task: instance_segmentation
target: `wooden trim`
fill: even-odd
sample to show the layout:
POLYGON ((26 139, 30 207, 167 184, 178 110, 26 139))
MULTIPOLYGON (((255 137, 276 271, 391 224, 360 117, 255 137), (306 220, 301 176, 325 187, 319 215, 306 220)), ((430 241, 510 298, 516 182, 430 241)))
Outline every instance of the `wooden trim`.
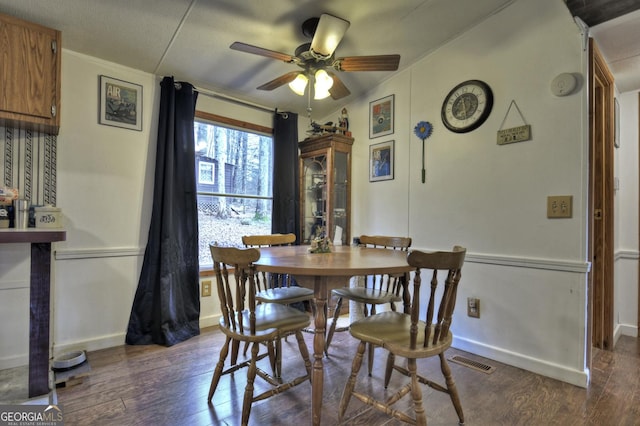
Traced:
POLYGON ((210 121, 225 125, 232 127, 248 130, 264 134, 273 135, 273 128, 271 128, 251 123, 231 118, 196 110, 195 117, 203 120, 210 121))
POLYGON ((201 266, 200 270, 199 275, 201 278, 206 277, 211 277, 215 275, 213 268, 213 267, 202 268, 201 266))
POLYGON ((590 170, 589 183, 588 252, 593 265, 588 281, 588 289, 587 360, 591 368, 591 345, 608 350, 613 349, 613 281, 614 277, 613 266, 613 219, 613 187, 614 99, 614 79, 594 40, 590 37, 589 42, 589 155, 590 170), (595 220, 595 209, 601 209, 601 219, 595 220))

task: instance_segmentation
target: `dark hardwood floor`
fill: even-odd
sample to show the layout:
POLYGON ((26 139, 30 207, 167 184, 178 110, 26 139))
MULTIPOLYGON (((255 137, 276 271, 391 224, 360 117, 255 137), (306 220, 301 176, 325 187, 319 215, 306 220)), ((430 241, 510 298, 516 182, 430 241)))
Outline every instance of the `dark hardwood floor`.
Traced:
MULTIPOLYGON (((202 330, 202 335, 169 348, 158 346, 122 346, 88 353, 91 371, 81 384, 57 389, 58 402, 63 408, 65 425, 238 425, 247 370, 223 377, 210 407, 206 400, 212 372, 224 339, 216 328, 202 330)), ((456 363, 450 364, 460 395, 467 425, 607 425, 640 425, 640 345, 637 339, 622 336, 614 352, 595 350, 591 386, 584 389, 450 348, 447 358, 458 355, 493 366, 496 370, 490 375, 456 363)), ((253 406, 250 421, 251 425, 295 425, 310 424, 310 384, 304 383, 295 388, 253 406)), ((322 424, 337 425, 337 409, 344 384, 349 372, 356 345, 349 333, 336 333, 330 358, 325 360, 325 386, 322 424)), ((448 396, 425 387, 422 391, 430 426, 457 424, 457 417, 448 396)), ((396 425, 401 424, 365 406, 356 400, 352 400, 343 423, 350 425, 396 425)), ((379 388, 378 395, 383 399, 382 385, 385 357, 378 348, 373 378, 366 377, 364 365, 357 386, 379 388)), ((294 349, 295 339, 290 338, 283 345, 285 352, 283 367, 300 372, 303 365, 294 349)), ((419 367, 423 373, 435 372, 431 377, 440 377, 438 359, 421 361, 419 367)), ((395 374, 389 389, 396 385, 401 375, 395 374)), ((305 338, 311 351, 312 336, 305 333, 305 338)), ((257 388, 264 383, 257 379, 257 388)))

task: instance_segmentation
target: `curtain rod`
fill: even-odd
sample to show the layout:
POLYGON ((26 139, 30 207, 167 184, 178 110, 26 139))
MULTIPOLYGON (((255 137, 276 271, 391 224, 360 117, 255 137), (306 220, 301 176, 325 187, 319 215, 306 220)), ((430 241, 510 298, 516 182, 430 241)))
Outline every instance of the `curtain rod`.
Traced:
POLYGON ((228 102, 233 103, 252 108, 272 113, 276 112, 276 109, 266 107, 262 105, 257 104, 242 100, 218 93, 205 89, 194 86, 194 89, 201 94, 228 102))

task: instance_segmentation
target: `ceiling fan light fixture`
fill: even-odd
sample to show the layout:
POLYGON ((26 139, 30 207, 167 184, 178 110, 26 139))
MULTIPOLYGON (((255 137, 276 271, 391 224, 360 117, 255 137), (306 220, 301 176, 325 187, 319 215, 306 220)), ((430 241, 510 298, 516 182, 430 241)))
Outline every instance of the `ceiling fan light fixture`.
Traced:
POLYGON ((333 84, 333 80, 328 74, 325 70, 321 69, 315 73, 315 80, 316 86, 319 86, 321 90, 325 90, 327 91, 331 88, 333 84))
POLYGON ((322 60, 330 58, 333 53, 344 36, 350 24, 350 22, 334 16, 326 14, 322 14, 320 18, 310 47, 310 51, 313 56, 322 60))
POLYGON ((333 84, 333 80, 328 74, 325 70, 321 69, 316 72, 314 77, 315 81, 314 86, 314 99, 318 100, 327 98, 330 94, 329 91, 333 84))
POLYGON ((294 80, 289 83, 289 86, 293 92, 301 96, 303 96, 308 82, 308 78, 303 74, 298 74, 298 75, 294 80))
POLYGON ((324 99, 330 96, 328 89, 326 90, 318 89, 318 84, 314 85, 314 100, 319 100, 324 99))

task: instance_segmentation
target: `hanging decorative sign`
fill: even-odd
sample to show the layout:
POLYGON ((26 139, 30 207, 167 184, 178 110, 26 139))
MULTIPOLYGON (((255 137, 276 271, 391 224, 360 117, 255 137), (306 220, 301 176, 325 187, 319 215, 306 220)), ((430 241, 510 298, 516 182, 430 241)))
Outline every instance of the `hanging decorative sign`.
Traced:
POLYGON ((422 183, 425 183, 426 179, 425 156, 425 140, 431 135, 433 128, 430 122, 421 121, 416 124, 414 128, 414 132, 416 136, 422 140, 422 183))
POLYGON ((520 110, 514 100, 512 100, 500 128, 497 133, 497 144, 500 145, 524 141, 531 139, 531 126, 527 124, 520 110), (510 111, 512 106, 515 106, 522 120, 525 124, 524 125, 506 129, 502 129, 503 126, 510 111))
POLYGON ((497 144, 501 145, 511 143, 525 141, 531 139, 531 125, 525 125, 521 126, 497 131, 497 144))

